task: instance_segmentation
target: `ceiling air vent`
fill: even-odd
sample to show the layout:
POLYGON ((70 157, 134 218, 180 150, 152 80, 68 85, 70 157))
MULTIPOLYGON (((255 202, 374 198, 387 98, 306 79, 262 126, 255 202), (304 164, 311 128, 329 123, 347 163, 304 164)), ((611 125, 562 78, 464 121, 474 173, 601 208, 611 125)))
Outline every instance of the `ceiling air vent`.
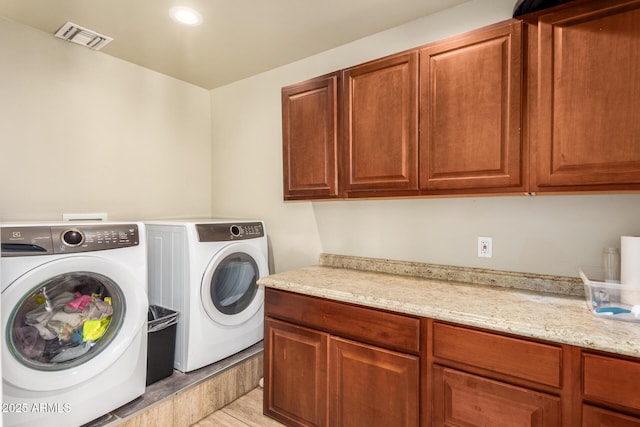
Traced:
POLYGON ((55 34, 56 37, 81 45, 94 50, 100 50, 107 44, 113 40, 113 38, 103 35, 73 23, 68 22, 60 28, 55 34))

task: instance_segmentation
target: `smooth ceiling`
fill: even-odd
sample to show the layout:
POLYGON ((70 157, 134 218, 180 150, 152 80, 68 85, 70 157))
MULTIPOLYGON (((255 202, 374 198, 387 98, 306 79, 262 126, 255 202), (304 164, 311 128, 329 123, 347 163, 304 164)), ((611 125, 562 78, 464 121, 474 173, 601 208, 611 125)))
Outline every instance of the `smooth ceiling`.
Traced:
POLYGON ((304 58, 459 4, 469 0, 224 0, 69 0, 0 0, 0 16, 52 34, 68 21, 114 38, 112 42, 101 50, 105 53, 207 89, 212 89, 304 58), (194 8, 203 15, 203 24, 198 27, 187 27, 172 21, 167 13, 170 8, 178 5, 194 8))

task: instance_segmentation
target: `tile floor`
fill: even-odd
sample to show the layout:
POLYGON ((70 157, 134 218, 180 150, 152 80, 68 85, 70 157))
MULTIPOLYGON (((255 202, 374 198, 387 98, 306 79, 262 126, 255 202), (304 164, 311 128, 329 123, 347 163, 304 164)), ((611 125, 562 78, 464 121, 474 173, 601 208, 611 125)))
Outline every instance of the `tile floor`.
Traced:
MULTIPOLYGON (((188 427, 202 419, 213 414, 216 409, 223 408, 257 387, 263 370, 263 342, 259 343, 235 355, 198 370, 187 373, 176 371, 171 376, 148 386, 141 397, 83 426, 84 427, 145 427, 163 425, 174 427, 188 427)), ((256 414, 262 414, 261 408, 256 414)))
POLYGON ((219 410, 196 423, 191 426, 193 427, 272 427, 282 426, 284 425, 274 420, 263 415, 263 392, 262 388, 258 387, 219 410))

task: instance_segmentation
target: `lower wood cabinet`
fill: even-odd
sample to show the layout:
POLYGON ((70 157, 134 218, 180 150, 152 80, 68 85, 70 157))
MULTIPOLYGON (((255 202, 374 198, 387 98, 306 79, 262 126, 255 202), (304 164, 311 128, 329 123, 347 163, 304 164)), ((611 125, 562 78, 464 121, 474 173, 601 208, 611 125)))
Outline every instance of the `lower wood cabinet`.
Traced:
POLYGON ((330 426, 419 426, 419 361, 418 357, 346 340, 331 336, 329 347, 329 382, 330 398, 329 402, 330 426))
POLYGON ((433 426, 490 426, 494 427, 535 426, 560 426, 560 398, 515 386, 459 371, 436 365, 432 369, 434 402, 433 419, 433 426))
POLYGON ((582 357, 583 394, 586 399, 597 402, 640 410, 640 363, 633 361, 595 354, 584 353, 582 357))
POLYGON ((480 426, 503 427, 640 427, 640 359, 589 350, 583 348, 490 331, 267 288, 265 295, 265 368, 264 413, 289 426, 425 426, 467 427, 480 426))
POLYGON ((431 329, 432 355, 431 381, 433 385, 433 426, 481 426, 512 427, 546 426, 551 427, 563 425, 561 393, 563 364, 563 347, 456 325, 433 321, 431 329))
POLYGON ((264 392, 265 402, 265 413, 290 425, 311 426, 320 426, 327 425, 328 407, 327 390, 328 334, 267 318, 265 322, 265 356, 268 360, 264 374, 266 379, 264 392))
POLYGON ((582 394, 584 403, 582 419, 584 427, 640 427, 640 362, 629 358, 615 357, 608 355, 582 352, 582 394), (607 410, 590 405, 599 405, 607 408, 607 410))
POLYGON ((531 383, 558 389, 561 383, 562 355, 562 348, 558 345, 546 344, 455 325, 434 322, 432 336, 434 357, 441 363, 456 363, 466 369, 473 368, 480 369, 493 375, 527 381, 531 383))
MULTIPOLYGON (((343 426, 418 427, 420 412, 420 354, 412 354, 385 347, 384 336, 359 328, 367 319, 373 325, 382 319, 396 319, 416 331, 406 331, 416 342, 407 342, 395 335, 388 335, 389 347, 405 346, 419 348, 419 319, 391 313, 277 291, 267 288, 265 312, 265 371, 264 413, 290 426, 343 426), (349 321, 337 324, 321 315, 315 316, 313 305, 339 311, 349 321), (284 309, 288 296, 293 303, 291 317, 304 316, 304 322, 314 326, 309 327, 272 317, 277 316, 288 317, 284 309), (335 334, 339 330, 350 339, 335 334), (308 308, 304 311, 299 310, 301 305, 308 308)), ((397 326, 389 325, 391 331, 397 326)))
POLYGON ((582 426, 584 427, 640 427, 640 418, 630 416, 596 407, 588 405, 583 405, 582 418, 583 419, 582 426))

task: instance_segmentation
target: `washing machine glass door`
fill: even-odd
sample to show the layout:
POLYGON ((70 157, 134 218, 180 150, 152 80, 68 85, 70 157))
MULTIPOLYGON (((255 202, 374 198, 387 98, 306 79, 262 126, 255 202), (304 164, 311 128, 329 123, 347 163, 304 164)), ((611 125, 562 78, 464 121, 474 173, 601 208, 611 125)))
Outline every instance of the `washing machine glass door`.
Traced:
POLYGON ((22 276, 2 292, 2 311, 4 331, 3 350, 3 377, 16 385, 29 384, 29 389, 52 390, 78 384, 105 369, 120 356, 132 338, 132 333, 139 333, 146 317, 146 297, 143 283, 132 283, 122 266, 114 265, 100 258, 86 257, 72 257, 44 264, 22 276))
POLYGON ((268 274, 268 265, 264 256, 258 248, 246 243, 237 243, 225 247, 215 255, 209 263, 204 275, 201 290, 201 296, 204 308, 209 317, 214 321, 226 325, 238 325, 248 320, 253 316, 263 307, 264 297, 264 292, 256 283, 259 278, 268 274))

